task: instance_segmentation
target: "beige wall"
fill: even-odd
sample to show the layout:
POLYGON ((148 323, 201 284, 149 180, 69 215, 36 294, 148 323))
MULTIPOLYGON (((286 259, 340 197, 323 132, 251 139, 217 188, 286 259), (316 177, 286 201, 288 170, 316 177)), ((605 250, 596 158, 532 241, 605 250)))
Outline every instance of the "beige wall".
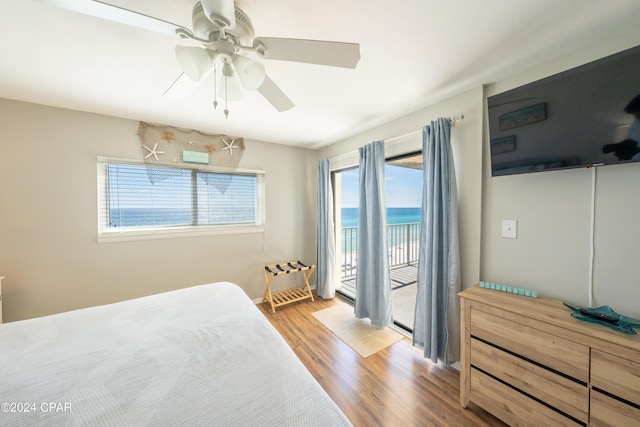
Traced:
MULTIPOLYGON (((485 130, 482 229, 482 280, 538 290, 541 295, 587 306, 589 291, 592 170, 586 168, 491 178, 488 154, 488 136, 485 130), (518 238, 514 240, 500 238, 500 224, 503 219, 514 219, 518 221, 518 238)), ((640 243, 640 227, 636 226, 640 207, 640 163, 601 167, 597 169, 593 283, 593 305, 610 305, 617 311, 633 317, 640 317, 640 286, 637 267, 640 243)), ((486 88, 486 95, 489 96, 640 44, 640 34, 637 30, 602 41, 595 45, 486 88)))
POLYGON ((388 140, 385 149, 388 155, 397 155, 422 150, 421 132, 415 132, 439 117, 450 117, 464 114, 464 119, 451 131, 451 139, 455 160, 456 174, 458 183, 459 213, 459 225, 461 248, 461 275, 463 288, 471 286, 480 280, 480 225, 482 162, 482 88, 476 88, 434 104, 428 107, 361 134, 319 150, 318 158, 330 157, 339 159, 343 162, 350 162, 344 158, 352 158, 357 165, 357 155, 353 151, 375 140, 388 140), (404 138, 394 139, 407 134, 412 134, 404 138))
MULTIPOLYGON (((97 244, 97 156, 141 158, 139 140, 136 134, 138 122, 110 117, 0 99, 0 114, 3 136, 0 143, 0 275, 7 276, 3 283, 3 311, 5 322, 116 301, 193 285, 218 281, 231 281, 241 285, 252 299, 261 297, 264 289, 262 264, 298 259, 315 262, 316 172, 314 151, 248 140, 240 167, 266 170, 266 233, 206 236, 97 244)), ((289 284, 279 279, 273 282, 276 289, 289 284)))

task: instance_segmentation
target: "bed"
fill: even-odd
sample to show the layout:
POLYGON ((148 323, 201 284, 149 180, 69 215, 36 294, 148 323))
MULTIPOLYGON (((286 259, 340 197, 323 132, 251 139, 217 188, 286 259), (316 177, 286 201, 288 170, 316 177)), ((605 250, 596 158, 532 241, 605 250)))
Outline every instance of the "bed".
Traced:
POLYGON ((311 375, 284 340, 241 289, 236 284, 221 282, 188 288, 117 303, 0 325, 0 425, 119 425, 142 426, 177 425, 257 426, 345 426, 351 423, 311 375))

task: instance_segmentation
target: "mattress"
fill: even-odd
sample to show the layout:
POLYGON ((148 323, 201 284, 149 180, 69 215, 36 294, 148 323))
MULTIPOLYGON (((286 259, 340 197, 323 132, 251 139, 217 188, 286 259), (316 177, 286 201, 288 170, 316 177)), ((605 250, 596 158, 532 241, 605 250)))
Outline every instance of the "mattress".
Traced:
POLYGON ((285 341, 240 288, 233 283, 219 282, 116 303, 0 325, 0 425, 22 426, 91 425, 163 426, 168 425, 263 426, 336 426, 351 425, 346 417, 311 375, 285 341))

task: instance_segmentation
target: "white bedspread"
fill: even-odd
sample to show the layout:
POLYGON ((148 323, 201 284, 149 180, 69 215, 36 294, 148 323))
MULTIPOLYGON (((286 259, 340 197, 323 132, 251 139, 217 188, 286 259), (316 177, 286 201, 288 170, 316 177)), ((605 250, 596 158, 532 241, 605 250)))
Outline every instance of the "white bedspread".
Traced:
POLYGON ((113 304, 0 325, 0 425, 85 426, 112 425, 149 426, 198 425, 219 426, 331 426, 350 425, 349 421, 310 374, 283 339, 237 285, 221 282, 184 289, 113 304))

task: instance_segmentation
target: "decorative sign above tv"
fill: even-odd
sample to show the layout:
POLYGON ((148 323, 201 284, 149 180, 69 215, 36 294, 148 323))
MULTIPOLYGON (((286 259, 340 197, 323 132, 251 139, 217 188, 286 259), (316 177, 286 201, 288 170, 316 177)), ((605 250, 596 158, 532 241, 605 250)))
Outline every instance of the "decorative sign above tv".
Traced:
POLYGON ((492 175, 496 176, 561 169, 625 163, 640 161, 640 46, 613 55, 488 98, 488 110, 492 175))

